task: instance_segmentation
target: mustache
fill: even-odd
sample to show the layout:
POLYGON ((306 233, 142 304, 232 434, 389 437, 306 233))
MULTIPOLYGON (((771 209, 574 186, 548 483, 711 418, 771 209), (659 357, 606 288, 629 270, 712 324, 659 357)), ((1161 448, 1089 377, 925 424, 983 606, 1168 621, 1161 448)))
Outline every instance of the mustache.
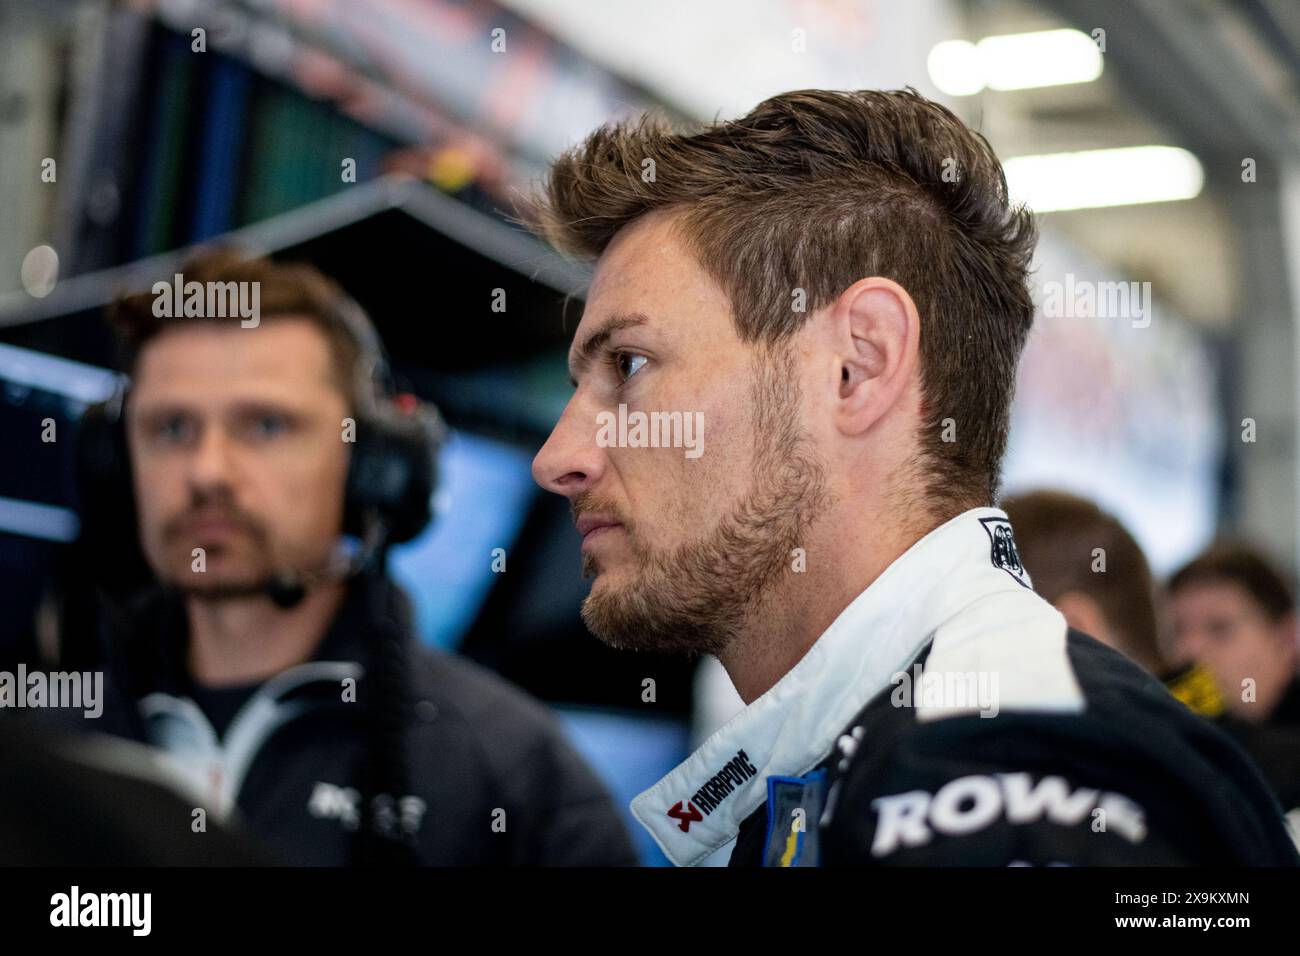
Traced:
POLYGON ((597 514, 623 525, 630 531, 631 523, 612 503, 597 498, 590 492, 573 500, 571 507, 572 517, 574 521, 586 514, 597 514))
POLYGON ((223 520, 250 533, 253 537, 260 540, 264 537, 264 529, 261 522, 246 512, 232 505, 209 502, 198 502, 168 519, 163 525, 162 532, 165 540, 175 540, 183 536, 187 536, 191 525, 202 521, 223 520))

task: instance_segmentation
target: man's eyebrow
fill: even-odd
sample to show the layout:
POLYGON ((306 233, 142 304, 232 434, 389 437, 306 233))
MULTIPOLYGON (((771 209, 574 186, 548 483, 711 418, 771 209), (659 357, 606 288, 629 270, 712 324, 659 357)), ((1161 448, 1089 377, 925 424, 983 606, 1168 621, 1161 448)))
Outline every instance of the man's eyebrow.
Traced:
POLYGON ((570 364, 570 383, 575 389, 578 387, 577 376, 584 372, 592 360, 612 335, 623 329, 647 324, 649 320, 647 316, 639 312, 616 313, 588 335, 576 348, 570 364))
MULTIPOLYGON (((240 398, 220 408, 220 414, 244 417, 269 413, 296 416, 304 414, 304 409, 299 402, 286 398, 260 397, 240 398)), ((206 409, 182 397, 169 397, 144 405, 133 405, 134 414, 147 421, 176 414, 202 416, 206 409)))

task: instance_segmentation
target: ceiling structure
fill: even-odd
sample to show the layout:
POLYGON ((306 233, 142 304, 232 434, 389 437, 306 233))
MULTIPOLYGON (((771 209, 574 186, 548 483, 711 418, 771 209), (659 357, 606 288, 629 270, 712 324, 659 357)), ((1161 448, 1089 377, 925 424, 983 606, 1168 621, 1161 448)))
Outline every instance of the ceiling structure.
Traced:
POLYGON ((1249 143, 1266 133, 1276 142, 1300 126, 1300 5, 1291 0, 1194 0, 1155 4, 1147 0, 886 0, 725 0, 705 6, 673 0, 651 10, 637 0, 608 0, 595 17, 583 0, 505 0, 510 5, 592 57, 702 120, 737 115, 771 92, 813 85, 847 89, 851 83, 887 87, 909 83, 946 104, 987 136, 1002 157, 1142 145, 1180 145, 1195 152, 1205 168, 1206 184, 1196 199, 1043 214, 1045 224, 1116 267, 1117 275, 1151 283, 1157 295, 1180 314, 1213 331, 1230 326, 1243 279, 1228 201, 1216 185, 1238 174, 1249 143), (924 67, 927 51, 936 42, 1063 28, 1106 30, 1103 74, 1093 82, 1001 92, 987 89, 970 97, 945 96, 932 85, 924 67), (1198 64, 1207 91, 1183 80, 1184 69, 1199 56, 1215 62, 1198 64), (808 49, 792 54, 788 36, 802 28, 808 49), (1250 103, 1255 118, 1228 118, 1250 103), (1218 131, 1195 131, 1195 126, 1218 125, 1218 131), (1218 103, 1229 95, 1248 102, 1218 103), (845 45, 860 51, 846 59, 845 45))

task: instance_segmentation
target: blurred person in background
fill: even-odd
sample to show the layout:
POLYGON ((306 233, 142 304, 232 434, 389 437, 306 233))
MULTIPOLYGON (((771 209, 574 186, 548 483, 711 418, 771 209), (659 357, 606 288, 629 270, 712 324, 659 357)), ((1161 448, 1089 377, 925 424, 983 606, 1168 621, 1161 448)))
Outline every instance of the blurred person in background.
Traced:
MULTIPOLYGON (((1169 691, 1197 714, 1212 720, 1234 738, 1258 765, 1289 817, 1300 805, 1300 730, 1267 728, 1246 721, 1225 706, 1230 697, 1222 691, 1209 662, 1191 655, 1178 667, 1167 663, 1158 644, 1159 623, 1156 584, 1140 546, 1120 521, 1090 500, 1062 491, 1042 490, 1005 498, 1001 504, 1013 523, 1020 552, 1038 593, 1054 604, 1072 625, 1120 651, 1164 682, 1169 691)), ((1282 582, 1274 577, 1271 582, 1275 587, 1282 582)))
POLYGON ((1160 649, 1155 582, 1142 549, 1121 522, 1089 500, 1063 491, 1042 490, 1010 497, 1002 501, 1015 529, 1017 545, 1037 591, 1061 611, 1071 626, 1120 651, 1152 675, 1161 679, 1176 697, 1202 716, 1217 717, 1225 710, 1222 696, 1211 672, 1192 660, 1172 667, 1160 649))
POLYGON ((1182 660, 1199 662, 1214 676, 1229 711, 1238 718, 1252 723, 1300 727, 1300 679, 1297 675, 1297 635, 1294 596, 1284 577, 1261 552, 1241 542, 1218 542, 1175 572, 1167 584, 1173 653, 1182 660))
MULTIPOLYGON (((360 508, 354 496, 381 495, 400 456, 403 472, 435 460, 437 447, 403 430, 418 407, 412 396, 381 396, 375 377, 381 356, 367 317, 339 287, 306 264, 281 264, 221 250, 196 256, 181 267, 185 283, 259 289, 260 314, 249 328, 238 315, 160 315, 157 293, 125 295, 110 310, 131 382, 114 421, 129 464, 130 487, 116 507, 135 510, 143 553, 156 580, 111 621, 112 682, 103 719, 88 724, 161 749, 165 767, 218 819, 237 818, 283 861, 296 864, 635 864, 628 834, 603 785, 567 741, 557 720, 539 703, 476 664, 421 644, 412 628, 410 601, 382 570, 340 562, 340 546, 354 519, 373 532, 379 506, 360 508)), ((429 489, 416 482, 412 501, 414 533, 429 520, 429 489)), ((110 411, 102 406, 89 419, 101 434, 110 411)))

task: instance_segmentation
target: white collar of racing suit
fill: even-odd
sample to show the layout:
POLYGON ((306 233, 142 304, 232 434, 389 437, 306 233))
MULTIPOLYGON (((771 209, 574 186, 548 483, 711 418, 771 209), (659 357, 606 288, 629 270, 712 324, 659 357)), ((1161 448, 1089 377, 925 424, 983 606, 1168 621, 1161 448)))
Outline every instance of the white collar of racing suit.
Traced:
MULTIPOLYGON (((927 669, 940 657, 946 667, 997 668, 1001 681, 997 696, 1001 706, 1076 711, 1082 707, 1082 695, 1065 658, 1065 619, 1035 593, 1010 541, 1008 517, 1001 509, 982 507, 966 511, 920 538, 844 609, 791 671, 706 740, 690 757, 631 802, 631 810, 675 865, 695 865, 736 836, 741 823, 766 800, 768 775, 801 776, 825 760, 852 719, 934 638, 927 669), (702 819, 681 820, 694 795, 742 752, 757 773, 735 786, 737 774, 729 775, 734 788, 702 819), (1015 621, 1020 638, 1005 631, 1009 621, 1015 621), (981 634, 998 640, 979 641, 981 634)), ((966 711, 947 706, 917 717, 922 720, 966 711)))

